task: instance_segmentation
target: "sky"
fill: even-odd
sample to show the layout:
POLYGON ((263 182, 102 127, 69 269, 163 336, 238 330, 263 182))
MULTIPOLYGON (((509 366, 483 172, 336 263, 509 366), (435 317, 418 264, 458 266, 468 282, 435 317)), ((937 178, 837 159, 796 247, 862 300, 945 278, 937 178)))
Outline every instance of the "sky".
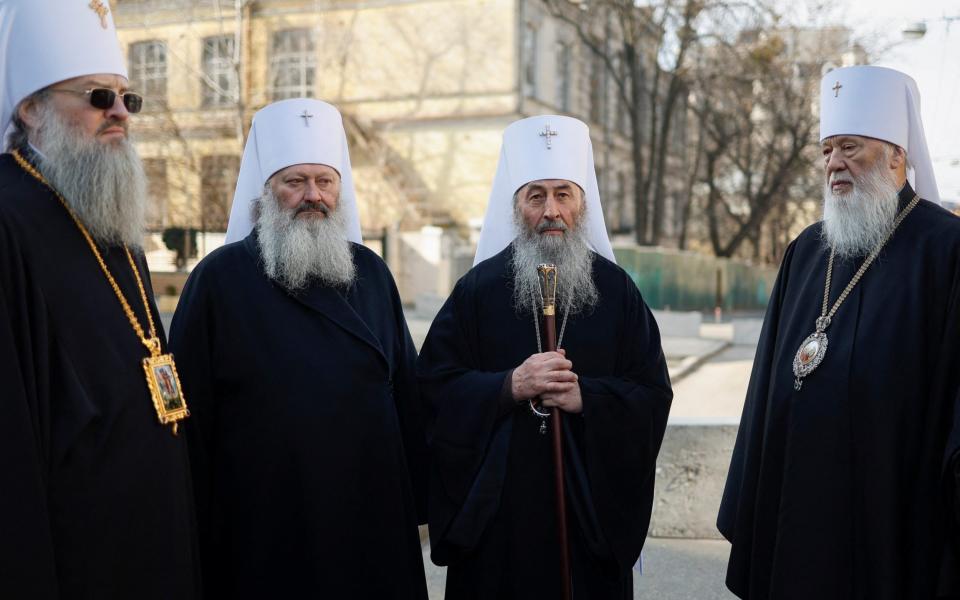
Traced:
POLYGON ((854 30, 855 35, 880 42, 880 47, 888 48, 873 64, 899 69, 912 76, 917 82, 921 96, 921 112, 928 144, 933 160, 938 185, 942 198, 960 203, 960 0, 841 0, 840 15, 844 24, 854 30), (906 26, 921 21, 926 23, 927 33, 921 40, 905 40, 901 33, 906 26), (955 17, 951 22, 944 17, 955 17))

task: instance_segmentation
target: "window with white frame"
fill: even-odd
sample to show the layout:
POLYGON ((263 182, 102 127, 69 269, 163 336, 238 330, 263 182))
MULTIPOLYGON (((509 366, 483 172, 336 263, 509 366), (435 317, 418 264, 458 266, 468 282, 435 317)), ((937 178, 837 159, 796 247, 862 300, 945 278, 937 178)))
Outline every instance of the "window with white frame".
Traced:
POLYGON ((202 66, 204 77, 202 84, 202 105, 206 107, 229 106, 235 101, 238 95, 237 74, 234 64, 234 57, 235 39, 231 35, 204 37, 202 53, 202 66))
POLYGON ((128 59, 128 67, 130 88, 144 96, 144 110, 166 102, 167 80, 167 59, 166 44, 158 39, 133 43, 129 46, 128 59))
POLYGON ((314 36, 308 28, 277 31, 273 35, 271 49, 270 74, 270 93, 272 101, 300 97, 312 97, 314 92, 316 69, 316 52, 314 36))

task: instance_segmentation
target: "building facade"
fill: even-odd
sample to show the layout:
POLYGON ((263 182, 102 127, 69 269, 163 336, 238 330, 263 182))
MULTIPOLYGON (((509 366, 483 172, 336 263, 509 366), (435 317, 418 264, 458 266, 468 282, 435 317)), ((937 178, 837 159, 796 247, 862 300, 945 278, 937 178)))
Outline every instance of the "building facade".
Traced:
POLYGON ((502 130, 513 120, 534 114, 557 113, 578 117, 590 124, 608 225, 614 230, 629 230, 630 146, 602 67, 566 24, 550 16, 539 0, 116 0, 114 10, 120 39, 128 60, 131 87, 145 95, 145 111, 136 118, 136 139, 150 177, 150 228, 157 233, 193 229, 208 233, 191 242, 203 254, 219 243, 226 226, 244 139, 253 113, 270 102, 298 96, 316 97, 336 105, 343 113, 349 138, 364 232, 375 239, 385 232, 414 231, 431 224, 469 237, 482 220, 499 153, 502 130))

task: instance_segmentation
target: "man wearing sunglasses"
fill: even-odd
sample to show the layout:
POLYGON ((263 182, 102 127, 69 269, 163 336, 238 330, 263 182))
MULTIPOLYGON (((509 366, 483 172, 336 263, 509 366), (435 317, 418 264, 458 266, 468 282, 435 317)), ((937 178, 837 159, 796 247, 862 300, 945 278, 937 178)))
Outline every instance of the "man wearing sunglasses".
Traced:
POLYGON ((0 493, 0 597, 9 598, 187 599, 200 597, 186 444, 168 420, 184 416, 186 408, 166 347, 142 250, 146 191, 142 164, 128 137, 131 113, 139 112, 143 100, 129 89, 108 2, 83 0, 0 0, 0 115, 5 152, 0 158, 0 493))

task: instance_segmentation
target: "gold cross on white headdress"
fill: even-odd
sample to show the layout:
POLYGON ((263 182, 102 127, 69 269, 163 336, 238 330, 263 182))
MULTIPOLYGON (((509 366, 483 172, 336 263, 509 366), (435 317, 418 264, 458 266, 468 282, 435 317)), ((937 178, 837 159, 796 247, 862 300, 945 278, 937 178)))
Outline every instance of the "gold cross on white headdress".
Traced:
POLYGON ((103 4, 102 0, 91 0, 88 6, 97 13, 100 18, 102 29, 108 29, 107 15, 109 12, 109 8, 103 4))

